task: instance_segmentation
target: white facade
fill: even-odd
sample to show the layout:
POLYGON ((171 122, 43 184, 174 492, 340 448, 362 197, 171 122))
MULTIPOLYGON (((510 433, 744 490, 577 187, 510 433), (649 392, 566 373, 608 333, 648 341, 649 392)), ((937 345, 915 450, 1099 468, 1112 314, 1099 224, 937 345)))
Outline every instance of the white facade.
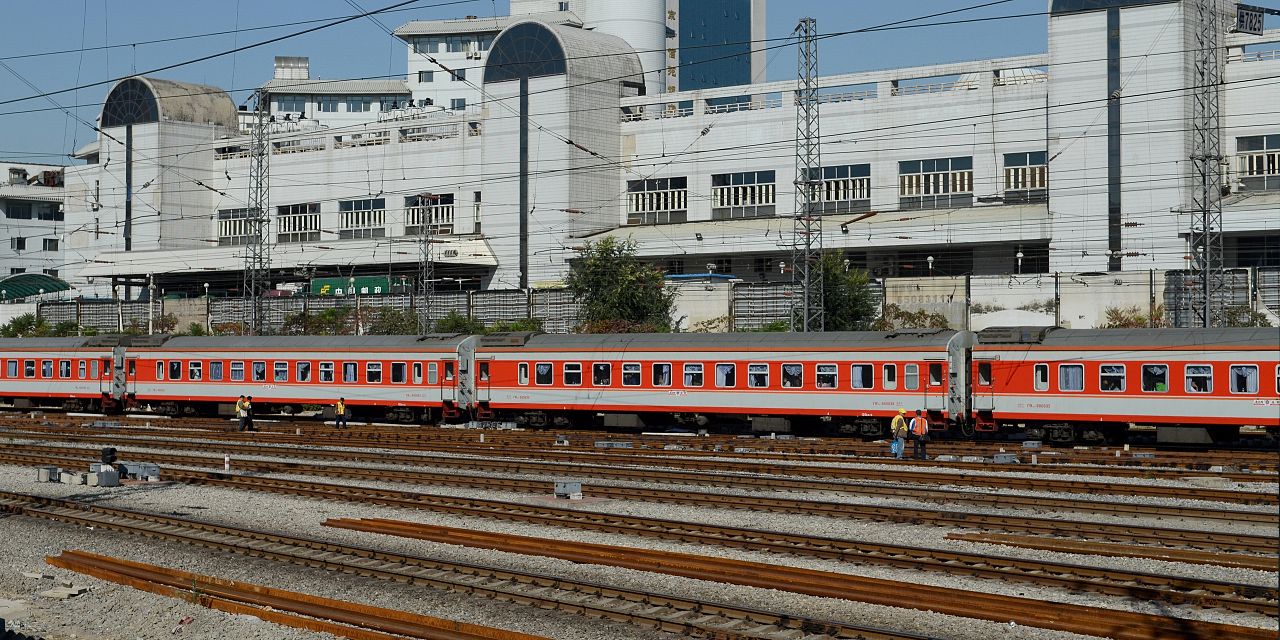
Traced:
MULTIPOLYGON (((274 266, 283 278, 319 273, 416 274, 421 226, 430 226, 437 268, 488 289, 535 287, 559 282, 583 242, 611 235, 636 240, 640 254, 678 273, 717 272, 756 281, 788 280, 795 179, 793 81, 682 92, 652 92, 642 37, 633 42, 591 26, 592 3, 516 3, 531 15, 405 24, 396 34, 408 43, 412 107, 333 115, 305 112, 308 121, 276 119, 271 132, 270 189, 274 266), (465 80, 416 81, 418 71, 469 65, 465 80), (532 49, 523 57, 502 41, 518 28, 532 49), (450 109, 441 102, 465 94, 466 108, 450 109), (520 77, 527 78, 527 112, 522 106, 520 77)), ((1185 268, 1190 151, 1191 18, 1179 1, 1052 15, 1046 54, 821 77, 824 248, 842 250, 853 265, 891 276, 1169 270, 1185 268), (1117 74, 1108 75, 1109 19, 1118 25, 1117 74)), ((232 289, 244 259, 234 215, 248 201, 248 138, 242 130, 191 118, 136 125, 132 250, 121 246, 124 168, 121 131, 112 127, 84 157, 97 162, 67 169, 69 246, 88 262, 78 279, 134 278, 166 268, 170 281, 220 278, 232 289)), ((1261 36, 1228 35, 1224 74, 1222 138, 1232 191, 1224 201, 1227 266, 1280 266, 1280 120, 1266 106, 1279 103, 1280 30, 1261 36)), ((642 32, 652 26, 646 2, 641 12, 614 16, 642 32)), ((353 95, 379 89, 352 84, 353 95)))
POLYGON ((0 278, 21 273, 44 273, 57 277, 62 275, 65 267, 63 240, 66 229, 63 206, 64 195, 63 180, 63 165, 0 161, 0 227, 4 240, 0 240, 0 278))

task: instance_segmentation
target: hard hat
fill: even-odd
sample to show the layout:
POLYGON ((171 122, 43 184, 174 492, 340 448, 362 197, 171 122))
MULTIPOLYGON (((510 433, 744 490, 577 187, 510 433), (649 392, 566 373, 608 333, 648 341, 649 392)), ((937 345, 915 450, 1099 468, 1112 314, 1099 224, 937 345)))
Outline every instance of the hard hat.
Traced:
POLYGON ((898 414, 906 414, 906 412, 905 408, 899 408, 898 412, 900 413, 898 414))

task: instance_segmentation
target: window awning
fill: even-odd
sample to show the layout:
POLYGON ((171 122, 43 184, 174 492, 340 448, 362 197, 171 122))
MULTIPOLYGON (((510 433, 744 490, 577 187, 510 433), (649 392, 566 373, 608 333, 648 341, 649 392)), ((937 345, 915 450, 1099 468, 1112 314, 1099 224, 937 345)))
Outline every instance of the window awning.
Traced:
POLYGON ((70 284, 63 280, 46 274, 34 273, 23 273, 13 275, 0 279, 0 300, 10 300, 24 298, 39 295, 43 290, 44 294, 70 290, 70 284))

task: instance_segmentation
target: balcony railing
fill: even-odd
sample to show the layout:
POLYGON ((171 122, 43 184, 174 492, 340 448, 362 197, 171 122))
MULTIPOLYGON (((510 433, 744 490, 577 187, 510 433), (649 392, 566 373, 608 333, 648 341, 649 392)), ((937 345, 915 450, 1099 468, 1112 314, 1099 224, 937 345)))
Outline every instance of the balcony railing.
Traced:
POLYGON ((422 227, 425 223, 432 234, 441 235, 448 235, 453 233, 455 214, 455 208, 453 204, 406 208, 406 235, 417 235, 422 233, 422 227))

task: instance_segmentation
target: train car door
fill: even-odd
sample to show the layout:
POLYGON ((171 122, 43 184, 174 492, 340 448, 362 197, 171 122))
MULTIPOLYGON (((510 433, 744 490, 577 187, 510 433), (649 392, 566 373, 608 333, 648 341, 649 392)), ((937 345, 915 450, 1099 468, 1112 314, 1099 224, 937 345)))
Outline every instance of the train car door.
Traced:
POLYGON ((991 359, 975 358, 973 369, 974 373, 973 390, 973 411, 991 411, 995 410, 994 376, 993 372, 995 361, 991 359))
POLYGON ((457 383, 456 376, 456 360, 448 359, 441 363, 442 369, 439 380, 441 399, 446 402, 453 402, 457 399, 456 388, 457 383))
POLYGON ((99 384, 99 390, 102 395, 113 397, 113 384, 115 368, 113 364, 114 357, 103 357, 98 360, 97 376, 99 384))
POLYGON ((477 403, 486 403, 490 401, 490 388, 492 373, 491 369, 492 363, 492 357, 476 357, 476 382, 475 387, 477 403))
POLYGON ((943 374, 945 361, 941 359, 925 361, 924 371, 925 407, 928 411, 944 411, 947 407, 947 388, 943 374))

